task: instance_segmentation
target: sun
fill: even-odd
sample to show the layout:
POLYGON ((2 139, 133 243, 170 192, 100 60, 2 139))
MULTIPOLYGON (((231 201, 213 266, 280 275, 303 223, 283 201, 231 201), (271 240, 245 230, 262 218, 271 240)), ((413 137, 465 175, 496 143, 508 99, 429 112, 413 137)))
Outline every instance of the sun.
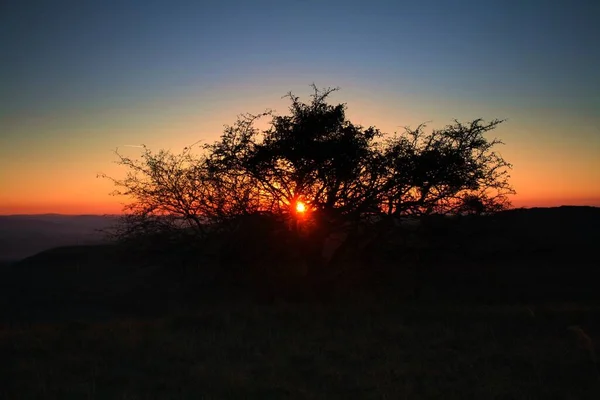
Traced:
POLYGON ((296 212, 301 214, 306 212, 306 205, 302 202, 298 201, 297 203, 296 201, 296 207, 295 205, 296 212))

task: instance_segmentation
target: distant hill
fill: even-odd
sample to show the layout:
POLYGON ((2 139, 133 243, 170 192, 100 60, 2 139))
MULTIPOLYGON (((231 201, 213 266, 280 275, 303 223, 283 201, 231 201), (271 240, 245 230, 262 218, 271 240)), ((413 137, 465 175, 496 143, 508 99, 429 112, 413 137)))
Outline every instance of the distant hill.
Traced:
POLYGON ((104 234, 98 230, 107 229, 116 222, 117 216, 45 214, 41 215, 16 215, 0 216, 0 263, 17 260, 33 255, 42 251, 61 246, 92 244, 98 244, 104 242, 104 234))

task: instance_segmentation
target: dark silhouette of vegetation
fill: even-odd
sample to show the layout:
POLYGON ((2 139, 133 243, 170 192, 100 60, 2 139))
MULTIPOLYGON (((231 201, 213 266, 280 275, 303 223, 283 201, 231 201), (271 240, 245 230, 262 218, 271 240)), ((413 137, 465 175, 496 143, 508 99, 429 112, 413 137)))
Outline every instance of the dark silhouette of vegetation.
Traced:
POLYGON ((510 165, 493 148, 501 143, 498 139, 489 140, 483 136, 503 121, 497 119, 487 124, 479 119, 466 124, 457 121, 443 129, 425 133, 425 124, 400 134, 386 135, 374 127, 364 128, 350 122, 345 116, 346 104, 327 104, 328 96, 337 89, 319 90, 315 85, 311 102, 304 103, 290 92, 287 97, 291 100, 290 115, 279 116, 269 112, 258 115, 242 115, 233 126, 227 126, 219 141, 203 146, 200 156, 192 155, 192 146, 177 155, 163 150, 156 153, 144 147, 141 159, 135 160, 118 154, 118 163, 129 169, 126 179, 112 179, 119 190, 116 194, 131 197, 134 201, 125 207, 128 228, 148 232, 174 225, 178 222, 201 233, 212 223, 221 223, 230 218, 260 212, 284 215, 300 199, 312 210, 358 218, 373 214, 392 215, 451 213, 476 206, 478 212, 504 210, 509 204, 507 195, 515 193, 508 182, 510 165), (271 117, 270 127, 261 133, 255 126, 256 119, 271 117))
MULTIPOLYGON (((144 146, 140 159, 132 159, 117 152, 117 163, 127 168, 127 175, 121 179, 109 177, 117 187, 115 194, 126 196, 131 200, 114 234, 120 240, 144 245, 155 252, 177 253, 178 243, 192 243, 205 251, 211 247, 219 247, 218 262, 224 265, 238 265, 247 272, 252 265, 278 264, 275 268, 297 275, 301 269, 311 276, 329 276, 328 281, 349 274, 348 270, 336 274, 334 265, 350 265, 361 259, 363 264, 374 263, 373 254, 381 255, 401 246, 412 233, 405 232, 403 218, 441 215, 488 214, 509 208, 508 196, 515 193, 508 181, 511 166, 494 150, 502 141, 486 138, 485 134, 498 126, 502 120, 459 122, 427 133, 424 125, 395 134, 385 134, 372 126, 367 128, 354 124, 346 118, 346 104, 329 104, 329 96, 338 89, 319 89, 313 85, 312 101, 305 103, 291 93, 286 96, 291 102, 288 115, 276 115, 270 111, 257 115, 243 114, 232 126, 226 126, 219 141, 199 147, 191 145, 178 154, 162 150, 154 152, 144 146), (268 129, 261 131, 255 126, 260 118, 270 118, 268 129), (302 214, 295 211, 299 203, 307 209, 302 214)), ((428 242, 431 229, 419 229, 417 247, 403 248, 406 253, 428 242)))

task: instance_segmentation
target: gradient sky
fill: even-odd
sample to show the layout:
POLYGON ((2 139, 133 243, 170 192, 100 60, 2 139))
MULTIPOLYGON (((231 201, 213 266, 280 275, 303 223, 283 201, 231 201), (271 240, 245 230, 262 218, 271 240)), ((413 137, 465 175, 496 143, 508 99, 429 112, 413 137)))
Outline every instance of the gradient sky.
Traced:
POLYGON ((280 97, 291 90, 307 99, 310 84, 342 88, 331 100, 347 103, 350 120, 392 132, 430 120, 430 127, 441 127, 456 120, 507 118, 492 134, 506 142, 500 153, 513 165, 512 182, 519 194, 512 199, 515 206, 545 206, 565 204, 600 205, 600 10, 596 1, 400 1, 281 0, 277 1, 64 1, 3 1, 0 11, 0 213, 92 213, 119 212, 121 199, 107 195, 113 188, 109 182, 95 177, 99 171, 118 177, 126 172, 113 163, 115 147, 132 156, 140 149, 122 146, 140 144, 177 151, 201 139, 212 143, 221 134, 223 125, 234 123, 237 114, 270 108, 285 114, 288 103, 280 97))

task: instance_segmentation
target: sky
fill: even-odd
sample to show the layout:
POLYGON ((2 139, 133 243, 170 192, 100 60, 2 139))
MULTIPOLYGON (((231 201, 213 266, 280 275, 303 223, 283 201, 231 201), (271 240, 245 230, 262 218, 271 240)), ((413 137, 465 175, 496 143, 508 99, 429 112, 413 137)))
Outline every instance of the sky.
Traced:
POLYGON ((155 150, 168 149, 177 152, 196 141, 213 142, 239 113, 259 113, 267 109, 286 114, 288 102, 281 97, 290 91, 308 100, 313 82, 319 87, 340 87, 330 100, 347 104, 350 121, 392 133, 427 121, 430 128, 444 127, 455 119, 466 122, 476 118, 507 120, 489 135, 506 142, 498 151, 514 166, 510 179, 518 194, 511 198, 515 207, 552 206, 568 204, 600 206, 600 23, 600 4, 595 1, 484 1, 375 1, 301 0, 255 1, 110 1, 15 1, 0 4, 0 214, 33 213, 119 213, 123 199, 111 196, 112 182, 97 177, 98 172, 119 178, 127 172, 116 164, 115 149, 134 157, 141 151, 132 145, 144 144, 155 150))

